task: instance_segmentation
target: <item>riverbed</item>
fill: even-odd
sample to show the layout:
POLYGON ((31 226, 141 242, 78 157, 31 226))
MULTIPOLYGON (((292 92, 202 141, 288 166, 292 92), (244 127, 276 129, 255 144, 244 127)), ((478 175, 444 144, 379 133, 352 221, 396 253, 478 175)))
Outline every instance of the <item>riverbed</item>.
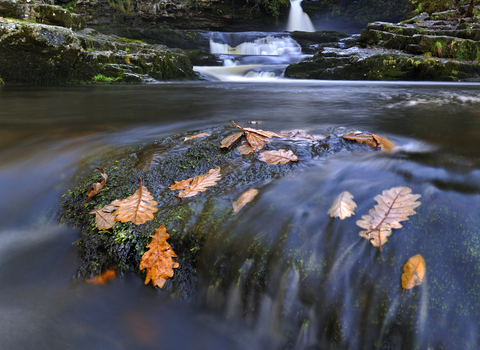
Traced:
MULTIPOLYGON (((248 83, 204 82, 163 83, 134 86, 74 86, 36 87, 0 86, 0 331, 0 349, 360 349, 453 348, 476 349, 479 343, 480 219, 480 88, 479 84, 451 83, 293 81, 274 78, 267 82, 248 83), (61 226, 57 221, 63 195, 75 185, 75 176, 88 174, 95 165, 87 163, 90 156, 113 148, 150 142, 178 133, 190 133, 228 123, 230 118, 242 126, 254 121, 257 128, 274 131, 304 129, 311 134, 324 134, 338 127, 379 134, 393 140, 399 148, 393 152, 342 152, 323 159, 308 160, 315 163, 304 171, 272 183, 269 191, 251 207, 258 213, 273 203, 286 202, 280 213, 263 216, 247 211, 239 221, 253 230, 283 217, 282 225, 298 225, 307 229, 303 236, 295 231, 281 244, 305 254, 305 261, 313 266, 321 260, 323 268, 304 275, 294 269, 278 271, 284 265, 282 259, 273 260, 271 268, 278 276, 277 287, 257 298, 258 310, 253 317, 246 317, 235 286, 225 292, 221 304, 202 292, 194 300, 176 300, 148 285, 132 271, 99 287, 76 278, 78 228, 61 226), (376 204, 372 197, 393 186, 407 186, 422 195, 417 213, 390 238, 381 252, 359 236, 355 222, 376 204), (332 198, 346 188, 355 195, 359 205, 355 219, 342 221, 330 219, 322 208, 297 193, 313 192, 332 198), (400 276, 407 257, 421 253, 427 262, 427 277, 423 284, 401 295, 400 276), (316 290, 316 294, 305 298, 304 290, 316 290)), ((276 242, 275 233, 263 243, 276 242)))

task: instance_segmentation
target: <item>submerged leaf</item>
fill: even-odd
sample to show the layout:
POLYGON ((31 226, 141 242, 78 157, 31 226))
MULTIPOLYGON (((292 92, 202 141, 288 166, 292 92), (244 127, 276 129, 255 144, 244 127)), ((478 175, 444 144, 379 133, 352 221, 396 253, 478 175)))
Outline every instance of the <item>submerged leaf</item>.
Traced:
POLYGON ((240 138, 244 135, 244 132, 238 132, 240 133, 236 133, 225 138, 221 141, 221 145, 220 148, 229 148, 240 138))
POLYGON ((281 164, 285 164, 291 161, 297 161, 299 160, 297 156, 290 150, 287 151, 283 149, 279 150, 271 151, 265 151, 259 154, 259 160, 266 163, 270 165, 281 164))
POLYGON ((179 263, 174 261, 173 258, 177 256, 170 246, 166 241, 170 236, 167 232, 164 226, 160 225, 158 229, 156 229, 151 241, 145 248, 151 248, 142 256, 139 268, 140 270, 147 269, 145 284, 148 284, 151 279, 153 286, 163 287, 168 277, 173 277, 174 273, 173 269, 179 267, 179 263))
POLYGON ((374 208, 369 211, 369 214, 362 216, 362 220, 357 220, 357 226, 366 229, 358 234, 367 239, 376 247, 380 247, 388 240, 385 238, 391 234, 391 229, 402 228, 400 221, 408 220, 408 216, 416 214, 414 208, 418 207, 422 202, 415 201, 422 196, 418 194, 411 194, 411 189, 407 187, 394 187, 388 190, 383 191, 381 195, 377 195, 374 199, 379 203, 374 208))
POLYGON ((257 194, 258 194, 258 190, 254 189, 249 189, 249 190, 245 192, 240 196, 238 200, 233 203, 233 213, 237 213, 247 204, 252 201, 257 194))
POLYGON ((207 137, 205 136, 210 136, 210 134, 206 133, 201 133, 187 137, 184 138, 184 141, 186 141, 198 138, 207 137))
POLYGON ((96 169, 100 171, 103 179, 102 182, 98 183, 99 182, 92 184, 92 189, 89 189, 87 193, 88 197, 85 201, 86 202, 90 200, 93 197, 98 194, 99 191, 104 188, 105 185, 108 178, 107 174, 105 173, 103 168, 101 167, 97 167, 96 169))
POLYGON ((215 168, 217 169, 212 169, 207 173, 196 177, 192 180, 191 184, 180 192, 177 197, 182 198, 191 197, 196 195, 200 192, 206 191, 207 188, 216 185, 217 181, 221 179, 220 167, 215 168))
POLYGON ((338 195, 328 212, 331 217, 338 217, 342 220, 355 214, 355 209, 357 205, 352 199, 355 197, 351 193, 347 191, 343 191, 340 195, 338 195))
POLYGON ((137 225, 143 224, 147 221, 154 219, 153 213, 157 212, 159 210, 156 206, 158 204, 145 186, 143 186, 142 180, 140 177, 140 186, 134 194, 124 199, 117 202, 116 204, 119 208, 115 211, 116 221, 124 222, 132 222, 137 225))
POLYGON ((314 142, 327 138, 329 138, 329 136, 319 135, 313 135, 307 134, 306 130, 297 129, 299 130, 282 131, 278 134, 280 135, 285 139, 289 139, 301 141, 309 141, 314 142))
POLYGON ((104 284, 109 280, 115 278, 115 270, 111 269, 102 273, 101 275, 93 276, 95 277, 86 280, 86 282, 96 285, 100 285, 104 284))
POLYGON ((422 283, 425 274, 426 266, 424 258, 419 254, 418 254, 408 259, 406 263, 403 268, 403 273, 401 277, 403 289, 411 289, 416 286, 418 286, 422 283))

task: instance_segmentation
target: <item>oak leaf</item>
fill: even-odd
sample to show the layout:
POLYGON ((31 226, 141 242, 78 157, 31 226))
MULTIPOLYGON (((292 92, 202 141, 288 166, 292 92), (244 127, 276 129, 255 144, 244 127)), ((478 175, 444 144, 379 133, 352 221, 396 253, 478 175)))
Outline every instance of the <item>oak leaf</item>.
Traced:
POLYGON ((342 135, 344 138, 356 141, 359 143, 364 143, 370 146, 375 147, 380 147, 384 151, 390 151, 395 148, 395 144, 387 138, 379 135, 367 133, 365 134, 356 134, 352 131, 351 133, 342 135))
POLYGON ((158 211, 157 207, 158 203, 153 197, 145 186, 143 186, 142 180, 140 177, 140 186, 134 194, 116 203, 118 207, 115 212, 116 220, 124 223, 130 221, 137 225, 143 224, 147 221, 154 219, 153 213, 158 211))
POLYGON ((240 196, 233 204, 233 213, 237 213, 247 204, 253 200, 258 193, 258 190, 254 189, 249 189, 240 196))
POLYGON ((181 190, 187 188, 190 184, 192 182, 193 178, 191 178, 184 180, 180 181, 176 181, 175 184, 174 184, 170 186, 169 187, 170 190, 181 190))
POLYGON ((401 277, 402 285, 403 289, 411 289, 416 286, 419 286, 423 281, 425 273, 426 267, 425 261, 421 254, 417 254, 416 256, 410 257, 406 263, 403 268, 403 273, 401 277))
POLYGON ((205 136, 210 136, 210 134, 206 133, 201 133, 187 137, 184 138, 184 142, 190 140, 198 138, 207 137, 205 136))
POLYGON ((248 142, 244 140, 240 146, 236 149, 240 152, 241 155, 247 155, 255 153, 255 151, 248 142))
POLYGON ((173 269, 179 267, 179 263, 174 261, 173 258, 177 256, 170 246, 166 241, 170 236, 167 232, 164 226, 160 225, 158 229, 156 229, 151 241, 145 248, 151 248, 142 256, 139 268, 140 270, 147 269, 145 284, 148 284, 151 280, 153 285, 162 288, 164 285, 168 277, 173 277, 174 273, 173 269))
POLYGON ((287 151, 283 149, 279 150, 269 151, 265 151, 259 154, 259 160, 266 163, 270 165, 281 164, 285 164, 291 161, 297 161, 299 160, 297 156, 290 150, 287 151))
POLYGON ((115 200, 110 204, 99 209, 95 209, 88 214, 97 214, 95 219, 97 228, 100 230, 105 230, 113 227, 116 221, 116 217, 113 213, 118 207, 117 202, 118 204, 119 200, 115 200))
POLYGON ((101 275, 98 275, 86 280, 86 282, 91 283, 95 285, 101 285, 105 284, 107 280, 114 279, 115 277, 115 270, 111 269, 102 273, 101 275))
POLYGON ((331 217, 338 217, 342 220, 355 214, 355 209, 357 205, 353 200, 354 196, 348 191, 344 191, 339 195, 337 196, 331 207, 328 212, 331 217))
POLYGON ((275 137, 278 138, 282 138, 282 136, 274 132, 266 131, 259 129, 248 128, 244 128, 238 125, 232 120, 230 120, 231 124, 237 128, 238 128, 246 132, 251 133, 258 134, 256 135, 262 136, 265 138, 271 138, 275 137))
POLYGON ((189 186, 182 190, 176 197, 180 198, 184 198, 191 197, 196 195, 200 192, 206 191, 207 188, 216 185, 217 181, 221 179, 220 167, 209 170, 207 174, 200 175, 194 178, 189 186))
POLYGON ((88 194, 88 198, 84 201, 86 202, 90 200, 93 197, 98 194, 99 191, 104 188, 105 185, 108 178, 107 174, 105 173, 103 168, 101 167, 97 167, 96 169, 100 171, 103 179, 99 184, 98 182, 93 184, 92 183, 92 188, 88 189, 87 196, 88 194))
POLYGON ((391 229, 402 228, 400 221, 408 220, 408 216, 416 214, 414 208, 418 207, 422 202, 415 201, 422 195, 411 193, 411 189, 407 187, 394 187, 389 190, 383 191, 381 195, 377 195, 374 199, 378 202, 369 212, 369 214, 362 216, 362 220, 358 220, 356 224, 360 227, 366 230, 359 233, 361 237, 368 239, 376 247, 380 247, 389 239, 385 238, 391 234, 391 229))
POLYGON ((240 132, 231 135, 225 138, 221 141, 221 145, 220 148, 229 148, 240 138, 245 134, 244 132, 240 132))

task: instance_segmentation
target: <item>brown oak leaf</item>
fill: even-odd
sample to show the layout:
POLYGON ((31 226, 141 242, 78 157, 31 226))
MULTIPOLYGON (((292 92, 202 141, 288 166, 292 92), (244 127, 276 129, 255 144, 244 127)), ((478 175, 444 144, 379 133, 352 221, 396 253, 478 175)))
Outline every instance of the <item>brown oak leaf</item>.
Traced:
POLYGON ((85 201, 86 202, 90 200, 93 197, 98 194, 99 191, 104 188, 105 185, 108 178, 107 174, 105 173, 103 168, 101 167, 97 167, 96 169, 100 171, 103 179, 99 184, 98 182, 93 184, 92 183, 92 188, 89 189, 87 193, 88 197, 85 201))
POLYGON ((299 160, 297 156, 290 150, 287 151, 283 149, 279 150, 269 151, 265 151, 259 154, 259 160, 266 163, 270 165, 281 164, 285 164, 291 161, 297 161, 299 160))
POLYGON ((194 178, 189 186, 182 190, 176 197, 180 198, 184 198, 191 197, 196 195, 200 192, 206 191, 208 187, 214 186, 221 178, 220 167, 209 170, 207 174, 200 175, 194 178))
POLYGON ((231 135, 225 138, 221 141, 221 145, 220 148, 229 148, 240 138, 245 134, 244 132, 240 132, 231 135))
POLYGON ((116 221, 124 222, 132 222, 137 225, 143 224, 147 221, 151 220, 154 218, 153 214, 158 211, 157 207, 158 203, 143 184, 141 177, 140 180, 140 186, 134 194, 124 199, 117 202, 118 209, 115 210, 116 221))
POLYGON ((356 134, 353 132, 343 135, 344 138, 356 141, 359 143, 364 143, 370 146, 375 147, 380 147, 384 151, 391 151, 395 148, 395 144, 387 138, 383 136, 368 133, 364 134, 356 134))
POLYGON ((173 269, 179 267, 179 263, 174 261, 173 258, 177 256, 170 246, 166 241, 170 236, 167 232, 164 226, 160 225, 158 229, 156 229, 151 241, 145 248, 151 248, 142 256, 139 268, 141 270, 146 269, 147 271, 145 282, 147 285, 151 280, 153 285, 162 288, 169 277, 173 277, 174 273, 173 269))
POLYGON ((102 273, 101 275, 98 275, 86 280, 86 282, 96 285, 102 285, 106 283, 106 281, 110 280, 115 278, 115 270, 111 269, 102 273))

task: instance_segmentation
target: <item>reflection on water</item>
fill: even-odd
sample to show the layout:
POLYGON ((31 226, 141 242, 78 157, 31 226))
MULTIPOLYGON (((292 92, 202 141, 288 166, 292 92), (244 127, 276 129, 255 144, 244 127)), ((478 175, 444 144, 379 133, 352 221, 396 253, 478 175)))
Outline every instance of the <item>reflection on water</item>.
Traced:
POLYGON ((0 89, 0 150, 0 281, 0 337, 4 348, 40 349, 89 348, 116 349, 266 349, 366 348, 389 349, 426 348, 477 349, 479 343, 480 219, 479 102, 477 85, 433 84, 310 82, 293 82, 282 84, 169 83, 148 86, 35 88, 5 87, 0 89), (262 129, 277 131, 295 128, 307 129, 311 133, 323 133, 331 126, 344 126, 386 135, 402 148, 391 154, 377 152, 341 153, 325 159, 312 159, 305 170, 269 184, 252 205, 241 211, 238 223, 212 235, 201 253, 200 275, 206 275, 219 255, 239 271, 238 279, 225 286, 201 284, 197 300, 190 302, 169 300, 166 292, 157 292, 132 272, 103 286, 94 286, 73 278, 77 265, 76 241, 80 230, 57 225, 56 214, 63 193, 73 185, 75 174, 86 173, 99 164, 84 163, 85 157, 118 146, 151 141, 166 136, 228 123, 229 118, 242 125, 249 120, 259 121, 262 129), (391 236, 381 253, 360 237, 355 222, 375 204, 373 197, 388 188, 403 185, 422 195, 417 213, 391 236), (400 277, 405 260, 420 252, 427 262, 427 277, 423 285, 401 295, 400 277), (343 189, 352 192, 358 205, 354 219, 333 220, 325 214, 334 197, 343 189), (270 248, 266 270, 253 286, 247 276, 260 276, 249 250, 256 246, 270 248), (235 251, 222 243, 227 239, 237 243, 235 251))

